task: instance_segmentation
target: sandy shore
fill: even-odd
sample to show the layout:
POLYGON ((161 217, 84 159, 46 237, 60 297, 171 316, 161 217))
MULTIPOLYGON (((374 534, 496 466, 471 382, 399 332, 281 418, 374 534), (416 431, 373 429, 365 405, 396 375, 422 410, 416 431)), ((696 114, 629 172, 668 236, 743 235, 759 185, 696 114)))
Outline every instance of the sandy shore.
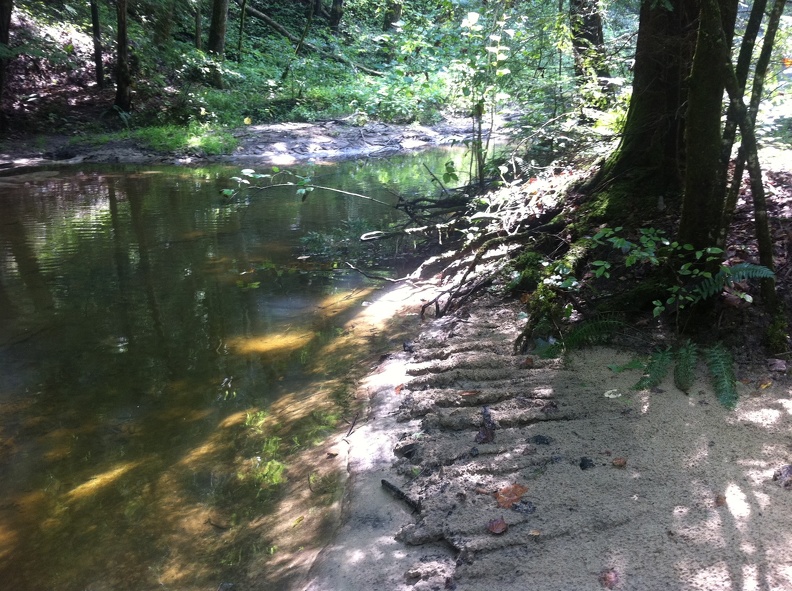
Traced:
POLYGON ((348 482, 341 529, 315 562, 306 591, 398 590, 599 590, 792 590, 792 492, 772 477, 777 469, 792 462, 792 395, 787 377, 765 372, 739 376, 740 402, 733 412, 720 406, 703 374, 689 396, 676 389, 670 380, 653 391, 634 391, 637 371, 613 372, 608 365, 628 363, 634 354, 610 348, 586 349, 562 361, 512 355, 512 343, 522 325, 520 305, 486 297, 453 315, 418 326, 416 303, 403 313, 415 316, 414 352, 394 352, 360 387, 370 402, 370 418, 348 438, 348 482), (495 427, 492 442, 483 428, 483 407, 487 408, 495 427), (405 494, 407 501, 381 485, 384 479, 405 494))

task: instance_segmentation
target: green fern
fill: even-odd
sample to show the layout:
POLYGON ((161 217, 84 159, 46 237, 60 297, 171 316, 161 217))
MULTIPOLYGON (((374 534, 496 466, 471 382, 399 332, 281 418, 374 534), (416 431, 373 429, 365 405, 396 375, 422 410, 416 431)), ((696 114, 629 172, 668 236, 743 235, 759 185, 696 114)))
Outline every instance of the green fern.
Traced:
POLYGON ((697 285, 690 290, 690 294, 701 299, 707 299, 720 293, 724 288, 749 279, 769 279, 774 277, 774 273, 766 267, 749 263, 741 263, 730 267, 722 266, 720 270, 715 275, 704 279, 697 285))
POLYGON ((670 348, 653 353, 650 358, 645 367, 645 374, 632 388, 636 390, 640 390, 653 388, 659 385, 666 376, 673 360, 673 356, 670 348))
POLYGON ((674 382, 677 388, 686 393, 688 392, 693 385, 698 358, 698 347, 689 340, 676 351, 676 363, 674 371, 674 382))
POLYGON ((736 380, 733 360, 730 354, 720 343, 705 351, 705 356, 710 373, 710 377, 718 399, 726 408, 732 409, 736 406, 738 395, 736 388, 736 380))
POLYGON ((603 344, 608 342, 612 338, 612 334, 626 325, 623 321, 612 318, 601 318, 584 322, 565 335, 562 341, 558 341, 542 349, 539 353, 541 357, 546 358, 558 357, 565 351, 581 348, 588 345, 603 344))

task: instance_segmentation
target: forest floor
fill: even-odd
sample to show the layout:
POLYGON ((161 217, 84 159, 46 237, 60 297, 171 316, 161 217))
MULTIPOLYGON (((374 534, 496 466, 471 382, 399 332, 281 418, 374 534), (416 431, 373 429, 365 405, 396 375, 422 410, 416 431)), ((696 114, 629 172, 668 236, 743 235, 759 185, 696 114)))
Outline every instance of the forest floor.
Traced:
MULTIPOLYGON (((744 345, 738 374, 740 399, 734 411, 722 407, 703 378, 686 396, 669 381, 650 391, 633 390, 636 371, 618 371, 636 355, 626 348, 590 348, 558 361, 513 353, 513 344, 524 322, 521 304, 488 292, 448 316, 421 323, 417 312, 438 287, 436 279, 387 292, 382 303, 413 339, 412 347, 390 353, 360 385, 359 395, 370 407, 352 434, 326 443, 349 474, 335 534, 308 571, 312 558, 287 554, 265 559, 238 589, 305 589, 309 591, 454 589, 478 591, 619 589, 623 590, 792 591, 792 474, 776 472, 792 462, 792 383, 782 364, 767 361, 759 345, 761 332, 745 309, 726 313, 733 333, 744 345)), ((462 119, 433 127, 323 122, 248 126, 236 132, 241 147, 231 156, 209 158, 201 154, 160 154, 126 142, 76 149, 66 136, 21 139, 0 143, 0 167, 9 169, 53 163, 106 162, 164 164, 232 163, 248 166, 382 155, 465 139, 470 124, 462 119)), ((788 293, 786 224, 792 217, 789 170, 769 175, 779 243, 780 292, 788 293)), ((737 221, 748 235, 749 214, 737 221)))

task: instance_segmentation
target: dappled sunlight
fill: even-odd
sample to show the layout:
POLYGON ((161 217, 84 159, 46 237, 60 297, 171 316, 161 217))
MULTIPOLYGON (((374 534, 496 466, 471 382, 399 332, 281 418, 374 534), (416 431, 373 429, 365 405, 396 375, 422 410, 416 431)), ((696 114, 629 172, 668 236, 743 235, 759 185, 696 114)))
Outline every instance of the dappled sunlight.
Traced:
POLYGON ((782 417, 781 411, 774 409, 765 408, 760 410, 749 411, 741 413, 741 418, 752 423, 765 427, 770 426, 780 421, 782 417))
POLYGON ((307 332, 295 332, 293 333, 285 333, 267 334, 255 337, 238 337, 232 338, 227 341, 228 346, 235 352, 239 354, 276 354, 287 355, 297 351, 308 343, 314 334, 307 332))
POLYGON ((726 487, 725 494, 725 502, 731 514, 735 519, 740 529, 744 529, 747 524, 746 521, 751 515, 751 510, 747 495, 735 483, 731 483, 726 487))
POLYGON ((115 467, 95 475, 85 482, 72 489, 65 494, 70 501, 86 500, 86 498, 99 493, 104 489, 117 483, 123 477, 133 470, 140 466, 145 461, 141 459, 136 461, 123 463, 115 467))

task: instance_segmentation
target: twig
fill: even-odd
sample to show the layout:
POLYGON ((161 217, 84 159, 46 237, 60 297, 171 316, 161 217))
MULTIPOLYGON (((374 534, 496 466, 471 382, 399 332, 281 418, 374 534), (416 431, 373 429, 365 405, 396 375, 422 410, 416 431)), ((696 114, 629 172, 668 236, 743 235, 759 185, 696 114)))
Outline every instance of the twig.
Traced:
POLYGON ((350 268, 358 272, 364 276, 371 279, 386 281, 394 283, 402 282, 409 278, 404 277, 397 279, 382 276, 370 274, 356 267, 347 261, 345 264, 350 268))
POLYGON ((355 427, 360 415, 360 414, 359 410, 355 415, 347 433, 346 433, 345 437, 349 437, 351 434, 354 428, 355 427))

